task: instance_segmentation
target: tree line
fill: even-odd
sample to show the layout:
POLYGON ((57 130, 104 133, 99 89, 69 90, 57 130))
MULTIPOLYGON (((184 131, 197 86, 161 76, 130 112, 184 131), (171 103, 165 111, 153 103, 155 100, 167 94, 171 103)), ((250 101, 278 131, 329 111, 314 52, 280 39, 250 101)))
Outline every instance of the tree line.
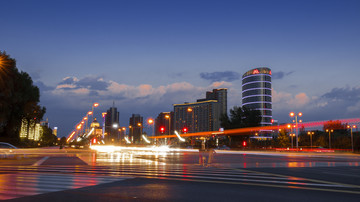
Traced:
MULTIPOLYGON (((16 64, 16 60, 7 55, 5 51, 0 51, 0 141, 9 142, 15 144, 20 144, 21 142, 19 135, 22 121, 27 120, 29 124, 31 119, 32 121, 38 124, 46 112, 46 108, 39 105, 40 97, 40 92, 38 87, 34 84, 32 79, 28 73, 23 71, 19 71, 16 64)), ((44 139, 49 139, 49 133, 52 133, 45 128, 44 129, 44 139)))

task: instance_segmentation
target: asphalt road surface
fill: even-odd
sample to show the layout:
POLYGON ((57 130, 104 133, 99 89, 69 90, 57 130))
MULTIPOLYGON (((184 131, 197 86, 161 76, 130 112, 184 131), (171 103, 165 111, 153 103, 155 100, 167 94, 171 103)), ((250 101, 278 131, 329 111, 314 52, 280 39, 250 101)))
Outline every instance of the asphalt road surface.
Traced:
POLYGON ((143 150, 136 148, 102 152, 89 150, 48 148, 42 149, 23 150, 20 154, 10 159, 0 159, 0 200, 23 201, 360 201, 360 155, 355 154, 263 152, 247 151, 233 152, 229 151, 201 152, 194 150, 167 151, 157 150, 143 150))

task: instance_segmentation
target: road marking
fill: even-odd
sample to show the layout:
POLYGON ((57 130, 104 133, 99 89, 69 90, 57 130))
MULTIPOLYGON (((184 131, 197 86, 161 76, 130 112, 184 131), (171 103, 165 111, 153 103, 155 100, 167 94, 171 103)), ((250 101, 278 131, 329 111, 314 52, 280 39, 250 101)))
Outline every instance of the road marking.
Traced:
POLYGON ((62 191, 71 189, 75 189, 102 184, 125 180, 134 178, 132 177, 125 177, 103 176, 86 175, 78 174, 59 174, 31 172, 19 172, 11 174, 2 174, 0 180, 0 200, 5 200, 34 195, 58 191, 62 191))
POLYGON ((48 156, 46 156, 44 157, 32 165, 33 166, 39 166, 50 157, 48 156))
MULTIPOLYGON (((328 184, 330 184, 342 186, 356 188, 360 188, 360 186, 358 185, 348 184, 333 182, 321 180, 318 180, 306 178, 302 178, 302 179, 313 182, 328 184)), ((246 170, 235 168, 234 169, 234 170, 245 171, 249 171, 255 173, 269 175, 281 177, 294 178, 294 176, 289 176, 278 174, 262 172, 256 171, 246 170)))
POLYGON ((309 187, 289 186, 280 185, 264 184, 253 183, 241 182, 220 181, 205 180, 189 179, 180 179, 164 177, 147 177, 145 178, 162 179, 180 181, 184 181, 203 182, 209 183, 228 184, 246 185, 257 186, 269 187, 282 188, 302 189, 306 190, 323 191, 332 192, 347 193, 356 194, 360 194, 360 191, 341 190, 333 189, 328 189, 309 187))

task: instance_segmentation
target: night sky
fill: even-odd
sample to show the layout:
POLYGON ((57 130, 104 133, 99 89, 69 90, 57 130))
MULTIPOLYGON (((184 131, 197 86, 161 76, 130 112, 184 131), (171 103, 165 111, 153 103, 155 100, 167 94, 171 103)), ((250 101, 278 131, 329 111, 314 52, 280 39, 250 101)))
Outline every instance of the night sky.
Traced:
POLYGON ((45 118, 49 119, 50 127, 59 126, 59 136, 66 136, 90 109, 93 102, 99 102, 101 106, 94 111, 100 118, 100 113, 112 106, 113 101, 120 112, 120 124, 127 127, 131 113, 138 113, 145 117, 156 117, 159 112, 173 110, 172 104, 197 101, 195 99, 205 97, 205 92, 214 88, 228 88, 228 108, 241 105, 241 75, 249 70, 258 67, 270 67, 273 73, 273 117, 280 122, 290 122, 289 111, 303 112, 303 121, 325 120, 360 117, 360 1, 356 0, 278 1, 274 0, 220 1, 172 0, 84 1, 62 1, 13 0, 0 2, 0 49, 16 59, 18 68, 29 73, 41 92, 41 104, 47 108, 45 118))

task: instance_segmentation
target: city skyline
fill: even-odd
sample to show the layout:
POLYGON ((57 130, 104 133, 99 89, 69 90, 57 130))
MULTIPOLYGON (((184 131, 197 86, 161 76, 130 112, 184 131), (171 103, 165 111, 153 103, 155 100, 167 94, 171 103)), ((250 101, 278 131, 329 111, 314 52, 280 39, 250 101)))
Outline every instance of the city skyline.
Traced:
POLYGON ((359 1, 271 1, 224 1, 187 1, 175 2, 159 1, 119 2, 109 1, 101 4, 97 1, 75 2, 20 1, 4 2, 0 17, 4 20, 0 34, 0 49, 16 59, 18 68, 29 73, 41 92, 41 105, 48 109, 43 119, 49 118, 50 127, 57 126, 59 136, 67 136, 78 122, 91 108, 93 102, 97 102, 101 105, 94 111, 98 119, 114 102, 120 113, 120 125, 126 125, 131 114, 140 114, 145 118, 150 117, 155 118, 159 112, 172 111, 172 103, 193 102, 205 92, 217 88, 228 88, 228 110, 235 106, 241 106, 241 75, 251 69, 259 67, 268 67, 272 69, 273 101, 273 118, 282 122, 290 122, 289 111, 302 111, 304 121, 329 120, 358 117, 360 110, 360 83, 358 76, 360 72, 359 45, 360 24, 359 1))

